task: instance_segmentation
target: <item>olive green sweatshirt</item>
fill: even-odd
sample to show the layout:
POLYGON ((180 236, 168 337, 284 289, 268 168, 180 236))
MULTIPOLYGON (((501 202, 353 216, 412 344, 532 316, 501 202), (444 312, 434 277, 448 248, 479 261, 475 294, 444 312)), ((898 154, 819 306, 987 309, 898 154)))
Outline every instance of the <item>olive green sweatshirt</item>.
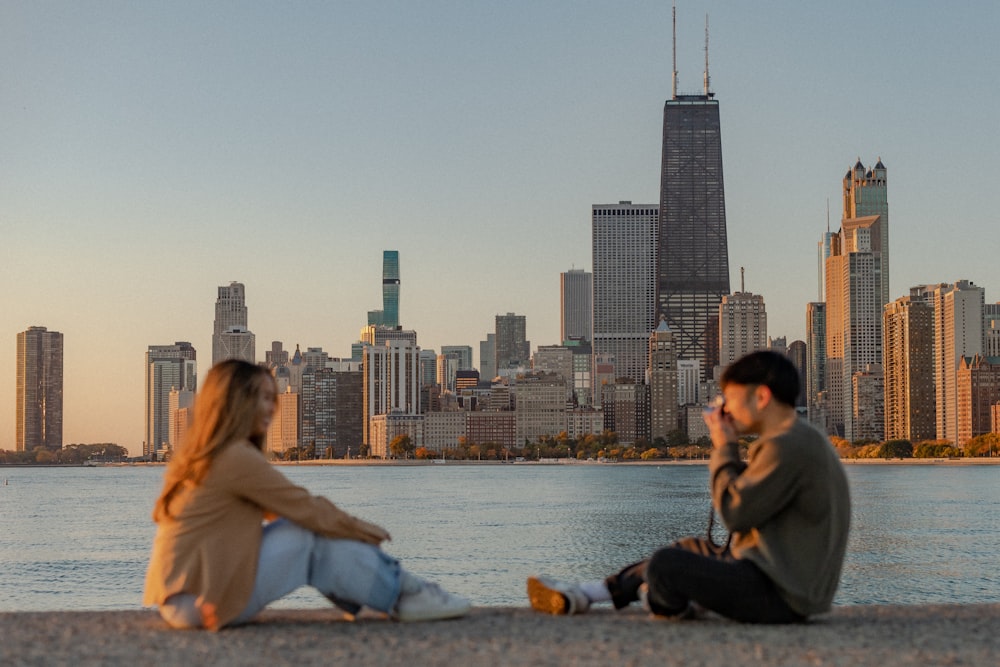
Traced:
POLYGON ((850 518, 849 488, 843 467, 834 449, 825 436, 801 418, 786 432, 774 438, 761 439, 751 444, 747 463, 741 462, 736 442, 714 450, 709 463, 713 503, 721 519, 733 534, 731 548, 734 557, 752 561, 775 583, 781 595, 793 610, 805 616, 829 610, 838 585, 847 544, 850 518))

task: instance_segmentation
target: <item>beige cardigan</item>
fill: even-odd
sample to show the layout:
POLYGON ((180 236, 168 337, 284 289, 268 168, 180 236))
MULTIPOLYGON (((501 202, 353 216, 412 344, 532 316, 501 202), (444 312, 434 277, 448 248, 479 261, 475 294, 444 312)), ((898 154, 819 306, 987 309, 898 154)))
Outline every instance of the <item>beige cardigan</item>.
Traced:
POLYGON ((169 507, 171 517, 160 519, 145 582, 144 605, 159 605, 175 593, 195 594, 206 628, 216 630, 233 620, 242 612, 248 602, 254 586, 265 510, 280 515, 309 530, 328 537, 358 539, 369 524, 345 513, 329 501, 293 484, 267 461, 264 455, 250 443, 244 441, 229 445, 220 452, 200 485, 187 484, 178 490, 169 507))

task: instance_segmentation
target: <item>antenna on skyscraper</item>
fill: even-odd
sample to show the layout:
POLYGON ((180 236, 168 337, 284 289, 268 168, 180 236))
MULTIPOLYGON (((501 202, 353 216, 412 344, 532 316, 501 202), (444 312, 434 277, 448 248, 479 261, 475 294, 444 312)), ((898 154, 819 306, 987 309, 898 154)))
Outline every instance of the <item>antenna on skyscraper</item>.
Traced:
POLYGON ((829 199, 828 197, 826 201, 827 207, 827 233, 831 232, 830 231, 830 208, 829 199))
POLYGON ((745 268, 741 266, 740 268, 741 278, 741 290, 740 288, 741 293, 745 293, 745 283, 744 276, 745 268))
POLYGON ((710 96, 709 61, 709 19, 708 14, 706 14, 705 37, 705 60, 704 83, 704 93, 706 96, 710 96))
POLYGON ((672 99, 676 99, 677 95, 677 82, 678 78, 676 52, 676 1, 673 6, 673 25, 672 50, 673 54, 672 65, 672 99))

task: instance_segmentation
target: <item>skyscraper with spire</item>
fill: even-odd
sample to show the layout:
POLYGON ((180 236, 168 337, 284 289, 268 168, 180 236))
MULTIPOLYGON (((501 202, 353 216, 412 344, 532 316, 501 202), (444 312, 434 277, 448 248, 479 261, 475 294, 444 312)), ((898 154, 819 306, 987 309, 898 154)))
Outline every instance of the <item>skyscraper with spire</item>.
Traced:
POLYGON ((710 90, 708 70, 708 33, 706 17, 706 34, 704 88, 702 94, 678 94, 676 59, 676 14, 675 10, 672 98, 666 101, 664 109, 656 282, 657 310, 674 333, 678 359, 699 359, 704 376, 711 377, 714 366, 718 364, 718 313, 722 297, 730 292, 719 104, 710 90))

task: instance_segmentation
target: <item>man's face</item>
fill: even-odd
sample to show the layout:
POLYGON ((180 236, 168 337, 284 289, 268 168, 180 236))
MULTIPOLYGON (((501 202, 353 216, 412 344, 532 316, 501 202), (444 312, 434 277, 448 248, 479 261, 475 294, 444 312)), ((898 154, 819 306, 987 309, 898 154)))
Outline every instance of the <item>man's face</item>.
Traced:
POLYGON ((725 412, 737 433, 741 434, 756 433, 759 429, 759 412, 761 408, 759 392, 760 385, 742 385, 730 383, 722 390, 725 398, 725 412))

